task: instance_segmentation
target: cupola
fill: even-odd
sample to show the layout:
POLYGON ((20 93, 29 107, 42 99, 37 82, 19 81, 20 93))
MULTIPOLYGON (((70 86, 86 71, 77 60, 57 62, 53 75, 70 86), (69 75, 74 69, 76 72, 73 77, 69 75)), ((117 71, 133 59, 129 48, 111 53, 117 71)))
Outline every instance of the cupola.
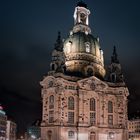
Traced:
POLYGON ((99 42, 99 38, 94 37, 91 33, 91 30, 89 26, 89 17, 90 11, 87 7, 87 3, 86 5, 83 1, 79 1, 75 9, 74 14, 74 26, 72 30, 70 33, 69 37, 65 40, 64 44, 64 48, 65 62, 66 72, 73 74, 76 73, 81 76, 81 75, 86 77, 94 75, 98 77, 102 77, 103 78, 105 74, 104 63, 103 52, 101 49, 99 42))

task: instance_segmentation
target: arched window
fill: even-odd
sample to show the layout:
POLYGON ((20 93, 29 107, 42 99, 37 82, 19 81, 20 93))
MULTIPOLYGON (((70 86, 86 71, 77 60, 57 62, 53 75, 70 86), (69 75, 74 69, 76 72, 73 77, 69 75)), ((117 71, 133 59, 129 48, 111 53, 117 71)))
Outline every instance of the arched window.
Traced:
POLYGON ((68 123, 73 124, 74 124, 74 97, 70 96, 68 99, 68 123))
POLYGON ((48 140, 51 140, 52 138, 52 132, 53 131, 49 130, 47 136, 48 134, 48 140))
POLYGON ((74 110, 74 97, 69 97, 68 100, 68 109, 70 110, 74 110))
POLYGON ((68 138, 71 139, 75 138, 75 134, 74 131, 68 131, 68 138))
POLYGON ((88 53, 90 53, 91 49, 90 47, 90 43, 88 42, 85 43, 86 51, 88 53))
POLYGON ((91 132, 90 135, 90 140, 95 140, 95 132, 91 132))
POLYGON ((49 98, 49 109, 53 109, 54 107, 54 96, 52 94, 49 98))
POLYGON ((109 125, 113 125, 113 105, 112 101, 108 101, 108 123, 109 125))
POLYGON ((108 103, 108 113, 113 113, 113 104, 110 100, 108 103))
POLYGON ((95 125, 96 121, 96 102, 94 98, 91 98, 90 101, 90 123, 91 125, 95 125))
POLYGON ((96 99, 92 98, 90 100, 90 111, 95 111, 95 100, 96 99))
POLYGON ((111 75, 111 81, 115 83, 116 81, 116 75, 117 74, 113 73, 111 75))
POLYGON ((49 104, 54 103, 54 96, 52 94, 49 98, 49 103, 51 103, 49 104))
POLYGON ((55 64, 52 64, 51 67, 52 70, 55 70, 55 64))
POLYGON ((54 97, 55 96, 51 95, 49 97, 49 123, 53 123, 54 119, 54 97))
POLYGON ((87 71, 87 76, 93 76, 93 69, 92 68, 88 68, 87 71))

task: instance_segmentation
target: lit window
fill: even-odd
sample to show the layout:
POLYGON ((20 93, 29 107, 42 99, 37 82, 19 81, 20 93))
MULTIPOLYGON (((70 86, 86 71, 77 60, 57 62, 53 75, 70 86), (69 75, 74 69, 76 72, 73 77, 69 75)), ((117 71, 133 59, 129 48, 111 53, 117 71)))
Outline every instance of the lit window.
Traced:
POLYGON ((68 112, 68 123, 74 124, 74 112, 68 112))
POLYGON ((110 100, 108 103, 108 113, 113 113, 113 104, 110 100))
POLYGON ((92 98, 90 100, 90 111, 95 111, 95 100, 96 99, 92 98))
POLYGON ((69 97, 68 100, 68 109, 70 110, 74 110, 74 98, 73 97, 69 97))
POLYGON ((87 41, 87 43, 85 43, 86 51, 88 53, 90 53, 91 47, 90 49, 90 45, 87 41))
POLYGON ((68 138, 69 138, 72 139, 70 138, 75 138, 75 134, 74 131, 68 131, 68 138))

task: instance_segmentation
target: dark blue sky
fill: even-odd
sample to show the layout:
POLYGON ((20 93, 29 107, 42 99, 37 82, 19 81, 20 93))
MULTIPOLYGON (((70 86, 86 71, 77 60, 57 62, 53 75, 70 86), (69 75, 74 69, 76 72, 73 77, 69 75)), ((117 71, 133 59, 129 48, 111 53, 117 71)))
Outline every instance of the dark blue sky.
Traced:
MULTIPOLYGON (((73 26, 73 13, 77 0, 56 0, 52 1, 48 0, 4 0, 0 2, 0 96, 1 94, 0 102, 4 105, 8 115, 15 119, 19 126, 20 130, 23 130, 28 125, 41 116, 41 106, 40 87, 39 83, 47 73, 49 67, 49 63, 51 59, 51 52, 54 47, 54 44, 57 37, 57 32, 61 31, 63 38, 66 38, 73 26)), ((120 61, 122 65, 124 75, 131 94, 129 105, 129 111, 140 109, 140 7, 139 9, 140 4, 138 0, 85 0, 91 12, 90 19, 90 26, 92 30, 92 34, 95 36, 99 36, 101 47, 104 51, 105 65, 109 64, 113 46, 116 45, 120 61)))

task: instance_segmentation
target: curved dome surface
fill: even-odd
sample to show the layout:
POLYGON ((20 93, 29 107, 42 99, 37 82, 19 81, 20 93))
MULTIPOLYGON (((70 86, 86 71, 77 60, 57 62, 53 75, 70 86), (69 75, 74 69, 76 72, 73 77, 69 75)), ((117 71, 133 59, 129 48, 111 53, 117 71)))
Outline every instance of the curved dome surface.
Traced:
POLYGON ((90 71, 90 76, 93 75, 104 77, 105 73, 104 66, 103 54, 101 49, 100 48, 99 42, 97 38, 93 37, 91 34, 87 34, 83 32, 77 32, 75 33, 74 33, 67 38, 64 43, 64 52, 66 60, 65 64, 66 66, 66 71, 71 72, 79 72, 83 74, 84 76, 88 76, 89 75, 88 71, 90 71))

